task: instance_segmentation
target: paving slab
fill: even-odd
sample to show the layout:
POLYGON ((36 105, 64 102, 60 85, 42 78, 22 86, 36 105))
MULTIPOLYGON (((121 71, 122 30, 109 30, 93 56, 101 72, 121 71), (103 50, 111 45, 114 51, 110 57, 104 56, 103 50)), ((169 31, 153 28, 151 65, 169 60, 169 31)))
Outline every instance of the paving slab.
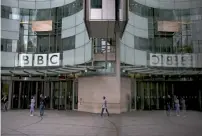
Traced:
POLYGON ((82 112, 70 111, 46 110, 44 116, 42 117, 39 116, 39 111, 36 111, 33 117, 29 116, 29 110, 12 110, 5 112, 1 112, 1 117, 2 121, 1 128, 1 135, 4 136, 202 136, 202 112, 186 111, 186 117, 182 116, 175 116, 174 111, 170 117, 166 116, 165 111, 137 111, 118 115, 114 115, 102 117, 98 114, 86 113, 82 112))

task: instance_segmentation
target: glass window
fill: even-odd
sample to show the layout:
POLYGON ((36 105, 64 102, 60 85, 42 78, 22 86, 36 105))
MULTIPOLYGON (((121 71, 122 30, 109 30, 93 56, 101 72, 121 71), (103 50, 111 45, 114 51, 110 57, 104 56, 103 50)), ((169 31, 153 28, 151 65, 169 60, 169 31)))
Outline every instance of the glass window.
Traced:
POLYGON ((41 35, 37 37, 37 49, 39 53, 48 53, 49 51, 49 35, 41 35))
POLYGON ((102 8, 102 0, 91 0, 91 8, 102 8))
POLYGON ((66 38, 62 39, 63 49, 64 50, 68 50, 75 49, 75 36, 73 36, 66 38))
POLYGON ((46 20, 50 20, 51 18, 51 10, 49 9, 39 9, 41 10, 36 10, 36 19, 37 21, 46 20))
POLYGON ((37 48, 37 36, 29 36, 28 40, 28 44, 27 51, 29 53, 35 53, 37 48))
POLYGON ((10 52, 17 52, 17 40, 5 39, 1 39, 1 51, 10 52))
POLYGON ((19 20, 19 9, 17 8, 5 7, 7 6, 1 6, 1 16, 2 18, 13 19, 19 20))
POLYGON ((135 37, 134 42, 135 40, 135 44, 134 44, 136 49, 143 50, 150 50, 149 44, 149 40, 145 38, 137 37, 135 35, 134 39, 135 37))

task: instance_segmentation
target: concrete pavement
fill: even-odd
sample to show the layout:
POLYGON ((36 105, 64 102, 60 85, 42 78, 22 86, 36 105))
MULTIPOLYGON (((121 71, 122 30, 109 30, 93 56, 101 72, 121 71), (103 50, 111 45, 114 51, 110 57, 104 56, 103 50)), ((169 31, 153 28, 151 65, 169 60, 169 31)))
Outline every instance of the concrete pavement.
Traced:
POLYGON ((106 116, 102 118, 97 114, 86 113, 73 111, 60 111, 46 110, 43 118, 40 117, 38 111, 35 112, 35 116, 31 117, 29 115, 29 110, 11 110, 7 112, 1 112, 2 122, 1 128, 1 132, 2 136, 202 136, 202 112, 187 112, 187 116, 185 117, 182 116, 178 117, 173 114, 171 117, 167 117, 164 111, 139 111, 121 114, 122 115, 112 115, 109 117, 106 116))

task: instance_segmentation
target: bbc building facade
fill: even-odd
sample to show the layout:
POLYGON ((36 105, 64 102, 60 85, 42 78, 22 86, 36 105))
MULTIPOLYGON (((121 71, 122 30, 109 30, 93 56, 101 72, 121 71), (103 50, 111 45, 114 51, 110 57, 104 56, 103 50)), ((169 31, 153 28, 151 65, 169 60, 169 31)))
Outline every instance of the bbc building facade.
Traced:
POLYGON ((99 113, 102 105, 102 97, 106 96, 108 103, 108 108, 111 113, 119 113, 137 110, 165 110, 164 102, 167 95, 182 97, 186 100, 187 110, 202 110, 202 0, 129 0, 125 2, 122 0, 118 5, 126 4, 123 16, 126 16, 123 25, 123 31, 119 32, 120 37, 114 37, 109 35, 113 33, 112 25, 105 25, 110 23, 110 11, 116 14, 117 10, 113 9, 118 1, 114 0, 1 0, 1 88, 2 96, 7 95, 9 100, 8 107, 11 109, 25 109, 29 108, 31 96, 35 96, 37 109, 39 106, 39 99, 41 94, 46 98, 47 104, 46 108, 50 109, 69 110, 75 110, 95 113, 99 113), (91 20, 86 16, 99 20, 98 25, 93 25, 96 21, 91 20), (102 27, 107 29, 104 37, 98 35, 103 32, 102 27), (96 18, 100 15, 102 19, 96 18), (93 35, 97 32, 97 36, 93 35))

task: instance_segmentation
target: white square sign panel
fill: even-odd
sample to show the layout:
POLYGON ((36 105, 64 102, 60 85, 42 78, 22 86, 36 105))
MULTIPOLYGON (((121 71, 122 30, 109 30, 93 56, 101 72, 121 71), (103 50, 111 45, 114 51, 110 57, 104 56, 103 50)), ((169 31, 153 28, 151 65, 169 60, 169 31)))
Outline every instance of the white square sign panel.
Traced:
POLYGON ((23 67, 28 66, 32 66, 33 56, 32 54, 19 54, 19 66, 23 67))
POLYGON ((59 66, 60 64, 60 53, 51 53, 53 54, 49 54, 48 57, 48 66, 59 66))
POLYGON ((34 57, 34 66, 47 66, 47 54, 35 54, 34 57))

